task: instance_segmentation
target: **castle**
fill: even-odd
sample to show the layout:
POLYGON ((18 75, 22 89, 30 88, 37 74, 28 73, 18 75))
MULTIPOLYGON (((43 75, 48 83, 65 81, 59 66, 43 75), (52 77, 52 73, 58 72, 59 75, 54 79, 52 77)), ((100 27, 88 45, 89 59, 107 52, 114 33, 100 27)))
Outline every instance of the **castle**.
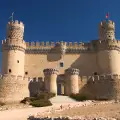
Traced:
POLYGON ((99 98, 103 99, 108 98, 108 99, 119 98, 119 91, 120 86, 119 82, 120 74, 120 68, 119 64, 120 60, 120 41, 116 40, 115 35, 115 25, 113 21, 109 20, 105 20, 100 23, 98 31, 99 32, 99 36, 98 40, 93 40, 89 43, 77 42, 71 43, 73 42, 64 42, 64 41, 53 43, 55 42, 25 42, 23 38, 24 34, 24 23, 16 21, 12 21, 8 22, 7 27, 6 40, 2 40, 2 78, 0 81, 0 102, 16 102, 21 100, 25 97, 27 97, 39 91, 46 91, 58 94, 70 95, 72 93, 76 94, 77 93, 82 92, 87 95, 91 98, 99 98))

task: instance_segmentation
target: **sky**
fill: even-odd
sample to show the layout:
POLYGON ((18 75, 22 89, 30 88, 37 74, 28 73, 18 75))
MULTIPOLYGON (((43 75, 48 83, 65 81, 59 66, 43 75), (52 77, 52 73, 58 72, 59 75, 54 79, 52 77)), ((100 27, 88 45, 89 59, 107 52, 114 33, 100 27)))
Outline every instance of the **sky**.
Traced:
MULTIPOLYGON (((119 30, 120 32, 120 0, 0 0, 0 43, 6 36, 6 26, 8 21, 10 21, 9 17, 11 16, 12 12, 14 12, 14 20, 18 20, 23 22, 25 24, 24 39, 26 41, 58 41, 62 40, 67 41, 74 41, 74 42, 78 41, 87 42, 94 39, 98 39, 98 27, 99 23, 103 20, 105 20, 106 13, 109 11, 110 15, 109 19, 113 20, 115 22, 116 26, 116 38, 119 39, 120 37, 119 30)), ((1 67, 1 52, 0 54, 0 69, 1 67)))

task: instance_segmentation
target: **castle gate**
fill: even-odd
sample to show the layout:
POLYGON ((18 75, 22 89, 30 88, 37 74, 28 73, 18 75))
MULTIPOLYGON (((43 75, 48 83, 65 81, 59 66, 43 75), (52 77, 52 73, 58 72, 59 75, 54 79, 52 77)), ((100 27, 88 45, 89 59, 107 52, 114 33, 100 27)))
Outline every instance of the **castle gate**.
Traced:
POLYGON ((57 80, 57 95, 65 95, 65 81, 64 76, 65 75, 62 74, 58 75, 57 80))

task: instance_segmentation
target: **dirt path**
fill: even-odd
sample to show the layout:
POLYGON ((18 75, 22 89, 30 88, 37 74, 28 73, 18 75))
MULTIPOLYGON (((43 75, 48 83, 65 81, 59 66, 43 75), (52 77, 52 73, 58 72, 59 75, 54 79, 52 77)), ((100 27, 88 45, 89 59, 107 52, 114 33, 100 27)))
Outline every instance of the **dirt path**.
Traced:
POLYGON ((34 114, 35 114, 39 112, 43 112, 47 110, 49 108, 47 107, 43 108, 31 108, 17 109, 12 110, 0 111, 0 120, 27 120, 28 116, 34 114))
MULTIPOLYGON (((118 120, 120 120, 120 103, 108 103, 106 104, 95 104, 97 105, 90 104, 87 106, 81 106, 76 108, 72 108, 68 110, 66 110, 59 112, 54 112, 53 110, 52 114, 48 113, 46 115, 46 113, 42 116, 48 116, 48 115, 53 117, 64 116, 84 116, 101 117, 109 117, 118 118, 118 120)), ((27 120, 28 116, 31 115, 39 113, 41 116, 42 112, 44 112, 48 110, 48 109, 57 108, 55 107, 59 108, 60 104, 59 105, 49 106, 51 107, 34 108, 30 108, 16 109, 12 110, 0 111, 0 120, 27 120)), ((77 102, 76 104, 78 104, 77 102)))
POLYGON ((72 116, 70 117, 75 116, 87 116, 91 117, 89 116, 96 117, 104 117, 115 118, 119 118, 119 120, 120 120, 120 103, 111 103, 113 104, 108 104, 94 105, 84 106, 76 108, 71 108, 70 110, 66 110, 59 112, 57 112, 53 114, 49 114, 49 116, 55 117, 62 116, 72 116))

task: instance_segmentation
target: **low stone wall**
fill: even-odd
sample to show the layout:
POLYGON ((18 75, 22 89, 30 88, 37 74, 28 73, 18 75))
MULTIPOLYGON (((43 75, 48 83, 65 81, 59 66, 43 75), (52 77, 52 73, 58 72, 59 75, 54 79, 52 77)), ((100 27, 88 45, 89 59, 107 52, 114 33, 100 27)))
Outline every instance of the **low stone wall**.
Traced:
POLYGON ((96 117, 91 118, 87 117, 83 117, 79 116, 71 117, 67 116, 69 117, 64 117, 60 116, 62 117, 50 118, 51 117, 38 118, 32 118, 32 117, 27 120, 118 120, 114 118, 106 118, 100 117, 94 118, 96 117))
POLYGON ((120 100, 120 80, 118 75, 107 75, 103 76, 93 76, 87 80, 86 84, 84 84, 80 90, 80 93, 85 94, 87 96, 89 97, 87 98, 94 99, 104 99, 108 100, 106 99, 110 100, 113 99, 120 100))
POLYGON ((29 95, 28 82, 28 78, 20 76, 8 75, 3 75, 0 81, 0 102, 5 103, 15 103, 21 101, 23 99, 25 98, 23 97, 28 97, 29 95))

